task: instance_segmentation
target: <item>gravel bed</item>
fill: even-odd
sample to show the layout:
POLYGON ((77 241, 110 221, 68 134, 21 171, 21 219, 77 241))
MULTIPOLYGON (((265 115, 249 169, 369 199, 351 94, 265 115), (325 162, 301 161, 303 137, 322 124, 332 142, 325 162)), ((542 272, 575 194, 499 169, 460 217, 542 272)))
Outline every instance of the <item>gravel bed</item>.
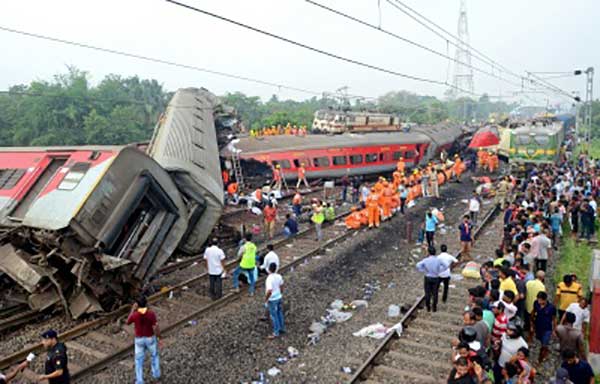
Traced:
MULTIPOLYGON (((397 235, 405 228, 407 220, 413 222, 413 240, 423 217, 425 209, 433 205, 431 200, 422 199, 405 217, 396 216, 391 223, 372 231, 357 231, 343 242, 284 276, 286 283, 284 295, 290 310, 286 318, 287 335, 275 341, 266 341, 271 324, 259 320, 265 313, 259 298, 238 300, 218 312, 198 321, 198 325, 187 327, 165 340, 168 345, 162 352, 163 383, 209 382, 220 383, 233 383, 248 382, 277 364, 276 359, 287 354, 287 348, 291 345, 300 351, 299 357, 279 366, 283 373, 270 380, 274 383, 334 383, 344 377, 340 370, 342 366, 357 367, 377 344, 376 340, 354 337, 350 334, 367 325, 377 321, 393 324, 393 319, 387 319, 388 304, 411 304, 415 299, 412 288, 422 286, 422 277, 414 271, 414 263, 422 256, 411 257, 411 252, 419 248, 397 235), (375 293, 368 309, 356 311, 351 321, 331 327, 316 346, 307 346, 308 328, 312 321, 320 319, 331 301, 339 298, 348 301, 362 298, 364 285, 378 282, 381 290, 375 293)), ((456 241, 456 226, 465 210, 465 205, 459 202, 470 194, 472 186, 468 181, 461 184, 451 184, 443 187, 446 221, 451 224, 446 235, 439 235, 438 241, 447 241, 453 252, 451 241, 456 241)), ((121 383, 131 381, 134 372, 116 366, 102 382, 121 383)), ((261 286, 258 291, 261 295, 265 288, 261 286)))

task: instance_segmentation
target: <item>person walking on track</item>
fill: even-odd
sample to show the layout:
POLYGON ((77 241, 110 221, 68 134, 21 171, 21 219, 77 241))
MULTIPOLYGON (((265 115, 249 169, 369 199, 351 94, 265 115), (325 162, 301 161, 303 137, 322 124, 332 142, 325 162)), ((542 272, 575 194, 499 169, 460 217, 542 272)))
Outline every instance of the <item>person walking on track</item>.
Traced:
POLYGON ((247 233, 245 237, 245 241, 238 251, 238 257, 242 256, 240 263, 233 273, 233 286, 235 292, 239 292, 239 276, 243 271, 247 275, 249 287, 249 295, 253 297, 255 288, 255 276, 256 258, 257 246, 252 241, 252 233, 247 233))
POLYGON ((218 247, 218 238, 212 238, 210 246, 206 248, 203 258, 206 260, 208 275, 209 273, 209 292, 210 296, 214 301, 222 297, 222 277, 225 271, 223 264, 225 257, 223 250, 218 247))
POLYGON ((285 333, 284 315, 282 301, 282 293, 283 279, 281 275, 277 273, 277 266, 274 262, 268 265, 268 272, 269 274, 265 281, 266 289, 265 307, 268 308, 272 323, 273 329, 273 333, 269 337, 269 339, 273 339, 279 337, 281 333, 285 333))
POLYGON ((297 173, 298 178, 296 186, 297 190, 300 186, 303 182, 307 189, 311 189, 307 181, 306 176, 306 172, 304 163, 301 163, 297 173))
POLYGON ((449 284, 451 276, 451 270, 452 264, 459 262, 454 256, 447 252, 447 245, 443 243, 440 247, 441 253, 436 257, 447 267, 439 274, 440 282, 443 286, 442 302, 446 303, 448 295, 449 284))
POLYGON ((460 236, 461 248, 461 261, 467 261, 471 260, 470 254, 470 250, 472 246, 473 240, 472 230, 474 225, 471 223, 469 215, 465 215, 463 218, 463 222, 459 225, 460 236))
POLYGON ((160 338, 160 331, 155 313, 148 308, 146 298, 141 295, 132 306, 132 310, 127 320, 127 325, 134 323, 135 342, 134 346, 135 366, 136 384, 144 384, 143 376, 145 355, 148 351, 151 356, 151 372, 152 376, 155 380, 159 379, 161 375, 159 355, 159 348, 161 347, 160 338))
POLYGON ((425 274, 424 279, 425 302, 428 313, 433 309, 433 313, 437 311, 438 295, 440 281, 439 276, 447 267, 436 255, 436 251, 434 247, 429 247, 428 252, 429 256, 421 261, 416 266, 417 270, 425 274), (433 306, 431 303, 433 298, 433 306))
POLYGON ((438 219, 432 212, 428 212, 426 213, 425 222, 425 231, 427 243, 428 247, 434 247, 434 238, 435 234, 436 226, 438 223, 438 219))

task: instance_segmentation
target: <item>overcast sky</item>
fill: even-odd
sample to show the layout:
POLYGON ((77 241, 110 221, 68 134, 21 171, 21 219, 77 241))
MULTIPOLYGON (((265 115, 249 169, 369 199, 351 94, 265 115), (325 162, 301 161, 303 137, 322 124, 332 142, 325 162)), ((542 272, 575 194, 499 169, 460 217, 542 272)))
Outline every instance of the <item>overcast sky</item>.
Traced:
MULTIPOLYGON (((349 93, 376 97, 388 91, 405 90, 442 97, 446 88, 377 72, 313 53, 160 0, 106 0, 102 1, 52 0, 19 0, 0 3, 0 26, 76 41, 205 68, 322 92, 348 85, 349 93)), ((593 66, 600 71, 600 38, 596 24, 600 11, 600 0, 467 0, 468 17, 471 45, 519 75, 528 71, 565 71, 593 66)), ((303 0, 180 0, 186 3, 334 53, 399 72, 442 81, 452 80, 453 64, 448 75, 448 61, 313 6, 303 0)), ((266 98, 275 93, 281 98, 302 99, 310 95, 194 71, 97 52, 0 31, 0 44, 3 53, 0 62, 0 89, 37 79, 48 79, 72 65, 89 72, 96 83, 109 73, 158 79, 169 90, 192 86, 203 86, 218 94, 237 91, 266 98)), ((446 42, 381 0, 381 27, 445 53, 448 49, 446 42)), ((402 0, 407 4, 456 34, 460 0, 402 0)), ((375 24, 379 24, 378 0, 317 0, 322 3, 375 24)), ((496 95, 515 91, 515 86, 475 72, 475 92, 496 95)), ((552 81, 568 92, 576 90, 585 93, 585 78, 581 76, 552 81)), ((473 59, 473 64, 490 72, 491 67, 473 59)), ((545 103, 546 95, 531 95, 536 99, 545 103)), ((550 103, 565 100, 551 94, 550 103)), ((501 74, 512 82, 520 82, 509 75, 501 74)), ((454 58, 454 49, 450 46, 449 54, 454 58)))

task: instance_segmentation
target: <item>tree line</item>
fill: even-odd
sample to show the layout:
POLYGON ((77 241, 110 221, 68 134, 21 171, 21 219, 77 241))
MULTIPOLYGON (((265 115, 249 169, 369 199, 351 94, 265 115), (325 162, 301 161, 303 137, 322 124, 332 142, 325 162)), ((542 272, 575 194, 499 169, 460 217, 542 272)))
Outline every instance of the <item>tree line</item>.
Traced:
MULTIPOLYGON (((159 115, 164 111, 172 95, 155 79, 141 79, 137 76, 125 77, 112 74, 107 76, 96 85, 92 85, 89 73, 70 66, 65 73, 57 75, 49 81, 37 80, 25 85, 16 85, 0 95, 0 146, 35 146, 101 144, 121 144, 143 141, 150 138, 159 115)), ((441 100, 431 96, 424 96, 405 91, 393 91, 373 100, 347 100, 342 97, 323 96, 310 98, 302 101, 281 100, 275 95, 265 102, 256 96, 249 96, 239 92, 228 93, 220 97, 224 104, 235 108, 245 127, 250 128, 286 124, 311 126, 315 111, 322 109, 335 109, 391 113, 399 115, 403 121, 431 124, 447 120, 459 121, 486 120, 491 113, 503 114, 511 111, 517 105, 498 101, 492 101, 485 95, 477 100, 466 98, 454 100, 441 100)), ((595 132, 600 133, 600 102, 594 102, 594 118, 595 132)))

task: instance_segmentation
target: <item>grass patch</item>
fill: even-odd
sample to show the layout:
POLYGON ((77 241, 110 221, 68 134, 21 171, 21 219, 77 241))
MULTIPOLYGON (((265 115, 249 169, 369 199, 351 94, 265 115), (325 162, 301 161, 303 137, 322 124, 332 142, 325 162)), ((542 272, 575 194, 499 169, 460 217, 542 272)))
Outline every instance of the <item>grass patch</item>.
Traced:
POLYGON ((589 279, 592 257, 592 248, 584 240, 578 243, 570 237, 563 237, 563 243, 560 250, 560 257, 558 260, 555 268, 554 279, 556 285, 561 282, 565 274, 576 274, 579 282, 582 286, 585 295, 589 290, 589 279))

